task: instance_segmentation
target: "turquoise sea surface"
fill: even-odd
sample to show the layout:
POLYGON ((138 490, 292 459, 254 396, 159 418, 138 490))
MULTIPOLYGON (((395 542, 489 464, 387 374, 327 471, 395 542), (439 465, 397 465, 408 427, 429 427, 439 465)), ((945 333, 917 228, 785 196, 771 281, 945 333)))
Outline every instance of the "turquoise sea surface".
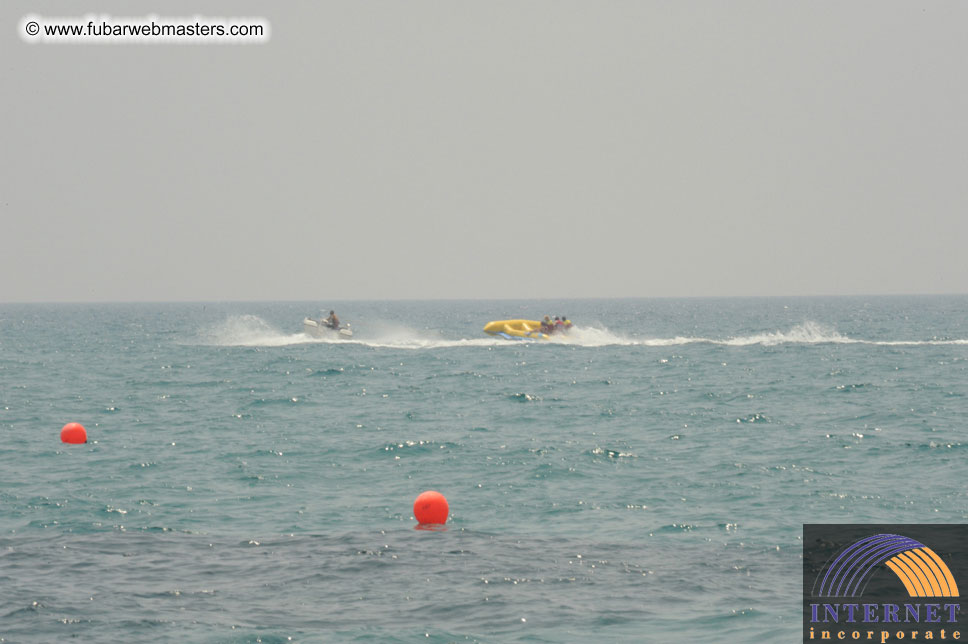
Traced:
POLYGON ((968 296, 524 301, 0 305, 0 642, 326 642, 794 642, 800 639, 802 523, 965 523, 968 515, 966 447, 968 411, 968 296), (577 326, 570 336, 545 342, 511 342, 481 332, 488 320, 545 316, 567 315, 577 326), (445 494, 452 514, 444 529, 415 530, 412 501, 429 488, 445 494), (301 333, 301 318, 331 307, 354 329, 353 340, 313 339, 301 333), (87 427, 88 444, 63 445, 59 429, 73 420, 87 427))

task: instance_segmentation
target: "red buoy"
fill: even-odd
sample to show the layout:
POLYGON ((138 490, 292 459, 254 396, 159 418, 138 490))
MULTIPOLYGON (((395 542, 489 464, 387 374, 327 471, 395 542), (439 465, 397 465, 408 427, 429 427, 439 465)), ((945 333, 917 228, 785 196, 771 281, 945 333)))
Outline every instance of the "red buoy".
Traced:
POLYGON ((65 425, 62 429, 60 435, 62 442, 73 444, 82 444, 87 442, 87 437, 85 428, 80 423, 72 422, 65 425))
POLYGON ((422 524, 442 524, 446 523, 449 511, 448 503, 445 497, 440 493, 432 490, 423 492, 416 498, 413 508, 414 515, 418 522, 422 524))

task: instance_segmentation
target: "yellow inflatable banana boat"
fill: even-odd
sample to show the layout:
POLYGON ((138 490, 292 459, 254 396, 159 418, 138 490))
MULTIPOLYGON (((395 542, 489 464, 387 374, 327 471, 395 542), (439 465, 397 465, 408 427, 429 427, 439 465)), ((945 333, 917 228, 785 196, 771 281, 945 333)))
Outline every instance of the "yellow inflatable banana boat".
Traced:
POLYGON ((488 334, 503 337, 506 339, 520 339, 524 338, 541 339, 548 339, 548 335, 540 331, 542 322, 533 320, 499 320, 487 323, 484 327, 484 332, 488 334))

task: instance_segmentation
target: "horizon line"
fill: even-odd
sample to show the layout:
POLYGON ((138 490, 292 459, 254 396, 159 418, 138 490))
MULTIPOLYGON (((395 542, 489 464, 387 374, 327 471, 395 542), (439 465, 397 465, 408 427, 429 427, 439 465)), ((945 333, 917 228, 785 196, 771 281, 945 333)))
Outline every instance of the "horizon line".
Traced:
POLYGON ((381 298, 341 298, 337 297, 326 300, 322 298, 304 299, 212 299, 157 300, 141 299, 121 300, 0 300, 0 306, 9 305, 63 305, 104 304, 114 305, 121 304, 228 304, 275 303, 318 303, 323 301, 338 302, 440 302, 529 301, 538 302, 561 301, 656 300, 782 299, 885 298, 908 297, 968 297, 968 293, 958 292, 949 293, 884 293, 876 294, 868 293, 846 294, 748 295, 693 295, 671 296, 591 296, 553 297, 497 297, 381 298))

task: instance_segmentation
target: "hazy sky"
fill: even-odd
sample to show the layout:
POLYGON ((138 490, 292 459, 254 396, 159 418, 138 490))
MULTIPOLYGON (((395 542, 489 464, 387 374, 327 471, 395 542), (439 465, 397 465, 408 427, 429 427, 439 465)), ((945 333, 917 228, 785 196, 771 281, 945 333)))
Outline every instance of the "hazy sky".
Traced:
POLYGON ((0 117, 0 301, 272 300, 954 293, 968 293, 968 1, 550 1, 130 2, 13 0, 0 4, 0 117), (115 16, 262 16, 271 24, 271 41, 262 45, 77 45, 24 43, 17 29, 24 15, 48 17, 106 13, 115 16))

